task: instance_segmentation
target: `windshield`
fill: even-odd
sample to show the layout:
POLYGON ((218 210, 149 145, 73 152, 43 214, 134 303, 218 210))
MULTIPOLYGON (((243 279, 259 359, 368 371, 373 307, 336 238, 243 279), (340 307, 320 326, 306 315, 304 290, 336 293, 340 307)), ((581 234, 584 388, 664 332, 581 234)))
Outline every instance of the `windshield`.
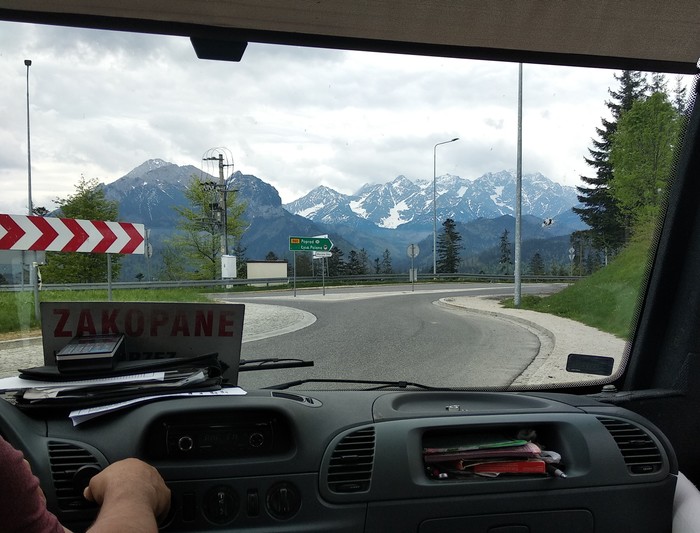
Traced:
MULTIPOLYGON (((4 377, 53 360, 56 345, 43 338, 40 302, 169 302, 245 304, 242 340, 235 335, 220 347, 242 363, 236 382, 246 389, 265 387, 296 380, 344 380, 411 382, 434 387, 523 389, 609 383, 625 369, 625 346, 633 333, 635 312, 685 120, 692 79, 686 76, 249 44, 240 62, 198 60, 188 39, 0 22, 2 139, 0 217, 0 373, 4 377), (82 233, 106 234, 112 227, 94 221, 124 222, 106 245, 75 244, 82 233), (80 220, 59 229, 52 220, 80 220), (313 361, 313 366, 294 367, 294 360, 313 361), (281 369, 269 363, 289 359, 281 369)), ((310 381, 300 388, 355 387, 359 384, 310 381)), ((63 339, 100 331, 85 322, 63 339)), ((174 337, 190 335, 183 324, 171 330, 174 337)), ((175 352, 148 348, 159 358, 175 352)))

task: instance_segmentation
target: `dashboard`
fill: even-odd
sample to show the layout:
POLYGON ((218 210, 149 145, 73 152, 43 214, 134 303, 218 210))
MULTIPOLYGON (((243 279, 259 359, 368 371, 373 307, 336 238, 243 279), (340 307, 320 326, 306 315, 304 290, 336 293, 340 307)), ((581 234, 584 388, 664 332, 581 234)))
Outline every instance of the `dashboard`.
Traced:
POLYGON ((459 530, 488 533, 669 531, 678 464, 668 440, 656 427, 635 413, 585 397, 564 394, 430 391, 258 391, 241 396, 174 398, 145 404, 74 427, 66 416, 29 416, 8 402, 0 402, 0 433, 12 444, 23 451, 41 480, 49 507, 66 526, 81 532, 93 521, 97 509, 82 498, 82 489, 93 474, 112 462, 131 456, 142 458, 158 468, 172 492, 172 509, 160 527, 164 531, 327 531, 356 532, 414 531, 430 533, 459 530), (509 472, 487 476, 436 470, 425 450, 454 451, 457 444, 478 442, 495 435, 524 437, 562 456, 559 464, 543 473, 509 472))

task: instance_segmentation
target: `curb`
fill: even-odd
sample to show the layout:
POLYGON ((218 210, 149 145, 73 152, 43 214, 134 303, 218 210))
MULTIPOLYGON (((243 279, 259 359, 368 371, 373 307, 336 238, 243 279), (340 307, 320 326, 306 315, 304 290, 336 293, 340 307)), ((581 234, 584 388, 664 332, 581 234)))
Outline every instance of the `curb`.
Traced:
POLYGON ((24 347, 22 346, 41 344, 42 340, 41 335, 36 337, 31 337, 0 341, 0 347, 2 347, 10 349, 24 347))
POLYGON ((550 330, 532 321, 505 313, 489 310, 479 309, 459 304, 454 302, 454 298, 449 297, 438 300, 438 304, 473 313, 495 317, 515 324, 529 331, 538 337, 540 346, 537 354, 526 368, 511 382, 510 386, 525 386, 529 384, 531 379, 537 371, 554 353, 556 345, 556 335, 550 330))

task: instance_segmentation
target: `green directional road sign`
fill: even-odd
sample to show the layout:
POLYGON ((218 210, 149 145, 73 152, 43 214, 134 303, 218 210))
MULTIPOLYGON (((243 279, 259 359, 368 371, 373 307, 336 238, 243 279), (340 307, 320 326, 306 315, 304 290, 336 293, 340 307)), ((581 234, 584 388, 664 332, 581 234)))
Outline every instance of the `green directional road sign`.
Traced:
POLYGON ((332 241, 328 238, 322 237, 305 237, 291 236, 289 239, 289 251, 330 251, 333 245, 332 241))

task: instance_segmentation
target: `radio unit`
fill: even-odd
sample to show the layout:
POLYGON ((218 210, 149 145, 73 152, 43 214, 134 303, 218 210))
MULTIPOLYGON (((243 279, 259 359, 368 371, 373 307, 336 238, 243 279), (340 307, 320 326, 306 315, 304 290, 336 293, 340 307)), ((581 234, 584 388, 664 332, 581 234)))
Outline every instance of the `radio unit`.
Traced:
POLYGON ((155 459, 207 459, 267 456, 287 453, 293 446, 289 420, 286 416, 275 410, 222 409, 191 412, 186 416, 174 413, 159 417, 151 424, 145 440, 147 457, 155 459))
POLYGON ((273 425, 271 421, 263 421, 252 423, 200 424, 165 424, 166 454, 168 458, 186 457, 195 458, 219 458, 270 454, 274 448, 274 436, 273 425))

